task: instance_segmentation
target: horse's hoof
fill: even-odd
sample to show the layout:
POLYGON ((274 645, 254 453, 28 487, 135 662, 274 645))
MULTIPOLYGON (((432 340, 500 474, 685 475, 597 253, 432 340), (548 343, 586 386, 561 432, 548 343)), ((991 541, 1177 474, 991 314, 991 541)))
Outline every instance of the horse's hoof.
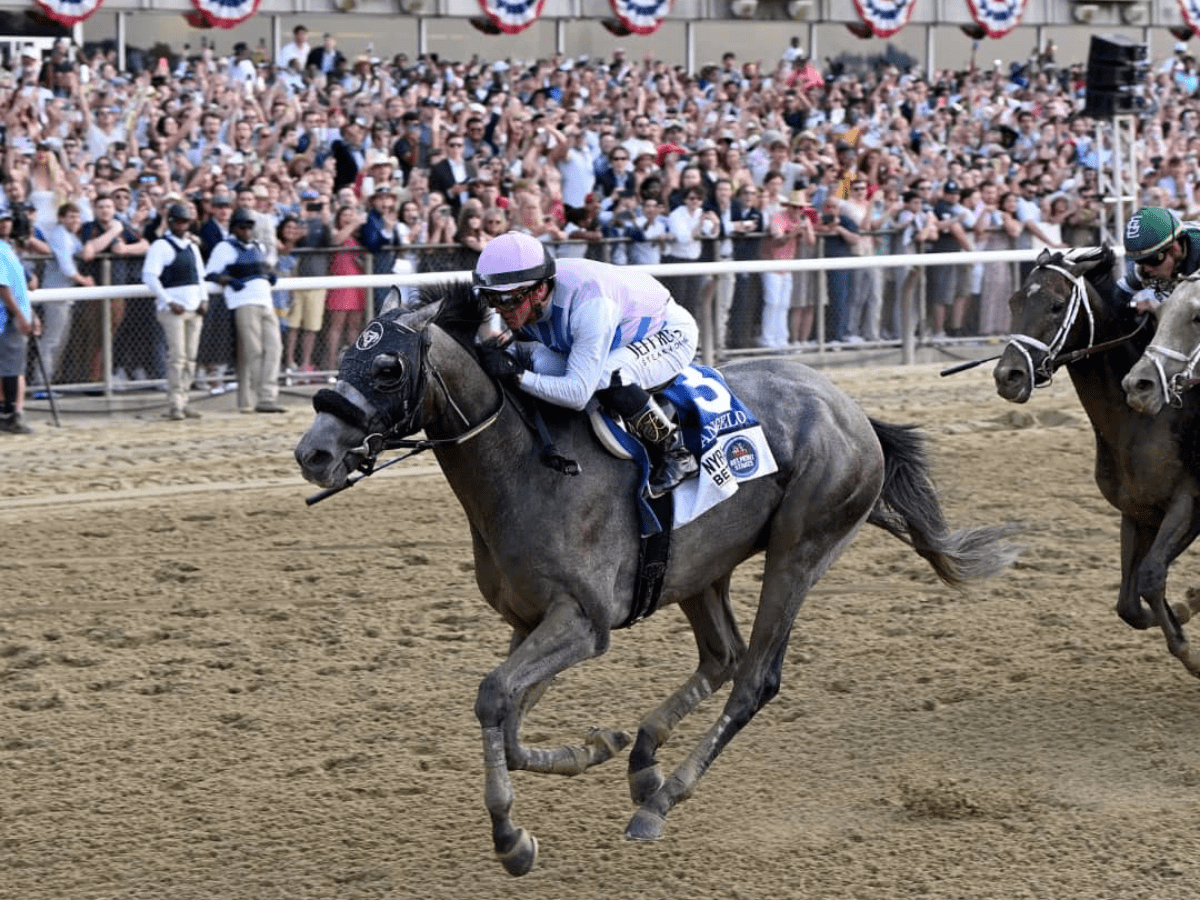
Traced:
POLYGON ((613 757, 622 751, 632 740, 632 736, 627 732, 623 731, 592 729, 584 742, 588 745, 598 751, 598 761, 602 762, 613 757))
POLYGON ((641 806, 662 788, 664 779, 658 766, 652 765, 638 771, 629 773, 629 780, 631 797, 634 805, 641 806))
POLYGON ((631 819, 625 831, 626 840, 637 841, 651 841, 661 839, 665 827, 666 817, 643 808, 638 810, 631 819))
POLYGON ((522 876, 530 872, 536 861, 538 850, 538 843, 535 837, 522 828, 518 830, 517 838, 513 846, 507 851, 503 853, 497 853, 498 858, 508 873, 513 876, 522 876))

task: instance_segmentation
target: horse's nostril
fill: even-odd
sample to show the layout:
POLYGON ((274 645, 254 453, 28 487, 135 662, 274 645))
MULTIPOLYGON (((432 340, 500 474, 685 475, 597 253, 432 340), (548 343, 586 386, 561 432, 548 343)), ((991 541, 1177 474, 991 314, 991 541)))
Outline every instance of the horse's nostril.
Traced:
POLYGON ((304 469, 309 470, 320 470, 328 467, 332 457, 327 451, 316 448, 305 450, 298 448, 295 452, 295 456, 299 465, 304 469))

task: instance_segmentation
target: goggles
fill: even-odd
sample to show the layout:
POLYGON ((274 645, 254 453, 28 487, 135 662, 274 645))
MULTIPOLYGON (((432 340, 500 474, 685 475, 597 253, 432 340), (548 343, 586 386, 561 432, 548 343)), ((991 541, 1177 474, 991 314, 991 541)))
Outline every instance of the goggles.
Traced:
POLYGON ((489 306, 501 311, 506 311, 515 309, 522 305, 539 285, 535 284, 508 291, 501 291, 484 288, 477 288, 477 296, 489 306))
POLYGON ((1138 265, 1150 268, 1159 266, 1168 257, 1170 250, 1169 246, 1149 256, 1137 260, 1138 265))

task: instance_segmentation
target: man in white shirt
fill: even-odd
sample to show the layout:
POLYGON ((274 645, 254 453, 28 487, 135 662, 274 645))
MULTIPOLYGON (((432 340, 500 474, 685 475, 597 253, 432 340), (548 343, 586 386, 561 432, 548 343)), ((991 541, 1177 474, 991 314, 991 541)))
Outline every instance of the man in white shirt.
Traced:
POLYGON ((192 208, 186 204, 174 203, 167 210, 167 233, 153 242, 145 256, 142 272, 142 282, 155 293, 157 318, 163 329, 168 349, 167 370, 169 408, 166 417, 173 420, 198 418, 200 414, 188 407, 188 390, 194 378, 201 330, 207 307, 207 291, 201 279, 204 266, 197 243, 187 234, 194 215, 192 208))
POLYGON ((301 71, 304 67, 308 56, 311 50, 308 40, 308 31, 304 25, 297 25, 293 30, 293 40, 281 48, 277 57, 277 66, 282 70, 287 70, 294 61, 301 71))

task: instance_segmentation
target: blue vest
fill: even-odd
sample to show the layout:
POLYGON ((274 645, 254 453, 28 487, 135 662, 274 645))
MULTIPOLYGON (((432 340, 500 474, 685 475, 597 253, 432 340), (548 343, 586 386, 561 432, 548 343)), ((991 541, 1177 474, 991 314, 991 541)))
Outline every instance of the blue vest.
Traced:
POLYGON ((161 285, 165 288, 171 288, 189 285, 195 285, 200 283, 200 278, 195 259, 195 254, 187 247, 181 248, 171 240, 164 238, 175 250, 176 255, 170 263, 164 266, 160 276, 161 285))
POLYGON ((267 278, 269 271, 262 252, 256 243, 244 244, 230 236, 227 241, 234 246, 238 254, 236 260, 226 267, 225 271, 231 278, 245 282, 255 278, 267 278))

